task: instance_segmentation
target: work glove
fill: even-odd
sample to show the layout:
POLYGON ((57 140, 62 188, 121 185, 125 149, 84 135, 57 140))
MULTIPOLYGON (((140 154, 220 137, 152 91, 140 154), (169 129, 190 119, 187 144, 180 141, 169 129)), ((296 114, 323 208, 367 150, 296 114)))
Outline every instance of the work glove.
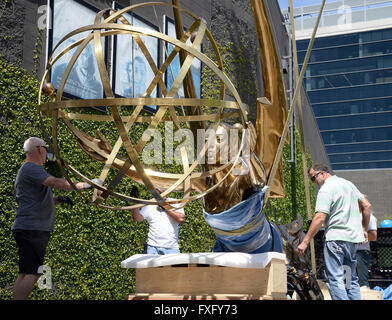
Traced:
MULTIPOLYGON (((104 182, 103 184, 103 181, 97 178, 91 180, 92 182, 101 186, 103 186, 104 182)), ((85 182, 84 185, 84 189, 88 189, 91 188, 91 185, 85 182)))
POLYGON ((57 199, 60 204, 69 204, 71 207, 72 208, 74 204, 74 203, 70 197, 68 196, 58 196, 57 199))
POLYGON ((130 193, 130 196, 134 198, 139 198, 139 192, 137 187, 136 186, 132 186, 132 189, 130 193))

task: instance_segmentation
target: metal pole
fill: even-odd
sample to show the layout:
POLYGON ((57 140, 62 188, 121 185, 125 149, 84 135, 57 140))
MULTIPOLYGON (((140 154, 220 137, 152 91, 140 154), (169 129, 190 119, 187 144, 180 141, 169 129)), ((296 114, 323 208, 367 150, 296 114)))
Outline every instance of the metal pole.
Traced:
MULTIPOLYGON (((301 101, 301 97, 299 93, 297 101, 298 111, 298 126, 300 130, 301 146, 302 159, 303 175, 305 187, 306 206, 307 210, 307 215, 308 221, 312 219, 309 180, 308 181, 307 165, 305 147, 303 128, 302 106, 301 101)), ((296 82, 296 86, 302 87, 302 83, 298 83, 298 63, 296 42, 295 31, 294 19, 293 6, 292 0, 289 0, 290 21, 291 25, 292 37, 292 50, 294 66, 294 71, 296 82)), ((316 276, 316 268, 315 253, 314 240, 312 239, 310 243, 311 254, 312 270, 316 276)))

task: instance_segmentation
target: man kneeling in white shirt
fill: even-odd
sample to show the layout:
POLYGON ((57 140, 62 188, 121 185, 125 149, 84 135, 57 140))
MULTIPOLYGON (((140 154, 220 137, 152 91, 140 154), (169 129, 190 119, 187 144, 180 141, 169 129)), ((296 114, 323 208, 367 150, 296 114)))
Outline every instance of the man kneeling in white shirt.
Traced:
MULTIPOLYGON (((146 254, 157 254, 162 255, 176 253, 180 253, 178 231, 179 233, 179 225, 185 223, 185 216, 184 209, 182 208, 175 211, 171 210, 167 210, 157 205, 147 205, 140 210, 137 208, 132 210, 132 214, 134 221, 139 222, 146 220, 149 224, 149 229, 146 254)), ((173 206, 180 206, 180 204, 173 204, 173 206)), ((175 200, 171 198, 167 198, 167 200, 175 200)))

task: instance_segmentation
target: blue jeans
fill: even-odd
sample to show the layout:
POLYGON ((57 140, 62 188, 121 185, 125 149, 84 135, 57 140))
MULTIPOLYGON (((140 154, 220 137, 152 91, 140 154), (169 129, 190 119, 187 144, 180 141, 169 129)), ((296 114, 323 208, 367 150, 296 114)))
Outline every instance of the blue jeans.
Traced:
POLYGON ((361 300, 360 288, 356 271, 356 246, 354 243, 343 241, 326 241, 324 245, 324 254, 326 274, 328 283, 328 287, 332 300, 361 300))
POLYGON ((167 254, 180 253, 180 251, 179 249, 175 249, 159 247, 148 245, 147 246, 147 254, 154 254, 163 255, 167 254))
POLYGON ((369 287, 368 278, 368 271, 369 265, 371 261, 371 255, 370 251, 366 250, 360 250, 356 252, 357 258, 357 271, 359 279, 359 285, 361 286, 365 286, 369 287))

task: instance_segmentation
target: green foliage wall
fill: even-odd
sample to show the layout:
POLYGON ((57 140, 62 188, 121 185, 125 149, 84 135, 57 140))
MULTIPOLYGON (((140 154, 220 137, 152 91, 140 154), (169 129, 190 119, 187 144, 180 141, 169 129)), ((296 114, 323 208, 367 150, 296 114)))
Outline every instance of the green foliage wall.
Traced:
MULTIPOLYGON (((51 236, 44 263, 51 268, 53 286, 52 290, 40 289, 36 286, 30 299, 121 299, 133 292, 135 276, 133 269, 126 271, 120 267, 121 261, 134 254, 143 253, 143 245, 147 238, 148 226, 147 222, 137 223, 131 221, 131 213, 127 211, 114 211, 98 208, 89 204, 76 192, 54 192, 57 194, 67 194, 76 202, 73 208, 57 207, 55 230, 51 236)), ((37 110, 38 93, 39 83, 22 69, 8 64, 4 59, 0 57, 0 132, 2 139, 0 148, 0 299, 10 299, 12 286, 17 276, 18 268, 17 248, 10 229, 14 220, 17 207, 13 193, 13 184, 18 170, 25 158, 22 148, 24 140, 31 136, 43 137, 37 110)), ((183 252, 210 252, 216 237, 203 219, 200 201, 195 201, 185 206, 186 222, 180 229, 180 247, 183 252)), ((61 149, 68 154, 73 161, 80 161, 84 170, 93 173, 99 171, 99 165, 86 160, 76 147, 68 132, 62 132, 60 127, 60 141, 61 149)), ((110 125, 102 129, 107 137, 110 133, 110 125)), ((47 171, 54 173, 53 165, 45 164, 47 171)), ((126 193, 130 186, 125 184, 119 192, 126 193)), ((84 124, 83 130, 90 132, 94 129, 84 124)))
MULTIPOLYGON (((30 299, 120 299, 133 292, 135 280, 134 270, 125 270, 120 267, 120 262, 131 255, 143 252, 143 245, 147 237, 148 227, 147 222, 137 223, 131 222, 131 214, 127 211, 114 211, 98 208, 91 205, 75 192, 66 193, 74 200, 75 205, 72 209, 65 207, 58 207, 56 213, 56 224, 49 243, 44 263, 51 268, 53 288, 51 290, 35 288, 30 299)), ((12 286, 17 276, 18 268, 18 258, 16 245, 10 230, 16 213, 16 204, 13 192, 13 185, 17 172, 25 157, 22 148, 24 140, 31 136, 42 136, 37 109, 39 83, 32 77, 27 75, 23 69, 10 65, 0 56, 0 132, 2 140, 0 148, 0 299, 10 299, 12 286)), ((181 252, 202 252, 211 251, 215 238, 211 229, 203 219, 201 201, 194 201, 185 206, 186 222, 179 230, 181 252)), ((287 195, 286 199, 272 200, 269 217, 273 219, 273 209, 277 214, 276 222, 288 223, 292 221, 294 210, 305 214, 302 170, 298 165, 293 175, 288 163, 284 160, 287 195), (296 195, 297 209, 292 206, 292 195, 296 195), (295 192, 291 189, 295 180, 295 192)), ((85 170, 93 174, 99 172, 99 165, 86 160, 74 145, 74 141, 64 129, 60 127, 60 148, 72 156, 73 161, 81 163, 85 170)), ((129 192, 131 184, 120 185, 122 193, 129 192)), ((101 129, 106 136, 110 135, 110 125, 101 129)), ((52 173, 56 173, 51 164, 45 164, 46 169, 52 173)), ((83 130, 90 131, 95 129, 84 124, 83 130)), ((286 147, 284 157, 287 158, 288 148, 286 147)))
MULTIPOLYGON (((267 217, 278 225, 282 224, 286 224, 296 220, 297 214, 301 214, 303 218, 305 230, 307 226, 306 222, 308 219, 307 215, 305 189, 305 185, 303 177, 302 161, 300 136, 298 131, 296 131, 296 164, 295 166, 288 161, 291 157, 291 151, 290 146, 285 146, 283 152, 283 164, 285 188, 285 198, 279 199, 274 199, 270 200, 270 206, 266 207, 267 217)), ((314 184, 309 180, 311 204, 311 211, 313 215, 315 204, 315 195, 314 184)), ((309 153, 306 153, 307 167, 305 172, 312 162, 309 153)))

